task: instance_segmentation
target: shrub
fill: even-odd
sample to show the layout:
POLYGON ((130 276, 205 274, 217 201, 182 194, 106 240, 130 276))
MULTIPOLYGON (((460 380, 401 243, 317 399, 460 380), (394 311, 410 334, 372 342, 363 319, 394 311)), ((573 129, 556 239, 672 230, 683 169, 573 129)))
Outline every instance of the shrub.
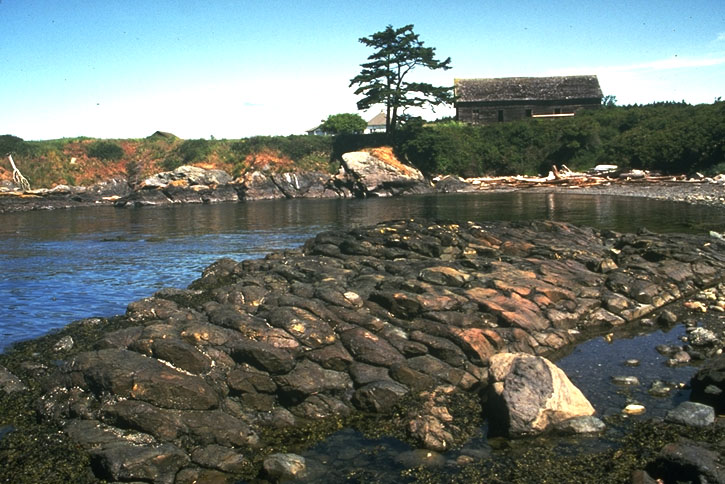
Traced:
POLYGON ((105 161, 116 161, 121 159, 124 154, 122 147, 116 143, 111 141, 96 141, 88 146, 87 151, 88 156, 105 161))

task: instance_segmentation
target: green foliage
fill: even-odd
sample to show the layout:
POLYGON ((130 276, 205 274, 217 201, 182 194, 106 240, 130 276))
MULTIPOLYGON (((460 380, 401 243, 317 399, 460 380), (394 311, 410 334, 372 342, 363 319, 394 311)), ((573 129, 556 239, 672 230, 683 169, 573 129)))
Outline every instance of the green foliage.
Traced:
POLYGON ((583 111, 571 118, 544 120, 531 119, 485 126, 472 126, 450 121, 436 123, 420 128, 416 132, 396 137, 396 148, 399 154, 427 174, 453 174, 465 176, 530 174, 546 174, 553 165, 565 165, 574 170, 586 170, 600 163, 614 164, 623 169, 634 168, 676 174, 702 172, 713 174, 721 171, 725 163, 725 103, 717 102, 710 105, 692 106, 680 103, 662 103, 644 106, 610 107, 606 109, 583 111))
POLYGON ((23 139, 19 137, 7 134, 5 135, 0 135, 0 156, 5 156, 9 154, 15 153, 23 149, 25 143, 23 139))
POLYGON ((203 139, 194 139, 190 140, 186 140, 179 144, 173 152, 163 160, 162 165, 166 170, 173 170, 181 166, 203 161, 211 152, 211 145, 210 141, 203 139))
POLYGON ((124 154, 122 147, 113 141, 108 141, 100 140, 94 142, 88 146, 87 151, 88 156, 105 161, 116 161, 121 159, 124 154))
POLYGON ((362 133, 367 126, 367 122, 358 114, 344 113, 340 114, 330 115, 320 126, 325 133, 334 134, 347 134, 362 133))
POLYGON ((451 88, 434 86, 428 83, 406 81, 406 75, 417 67, 423 67, 433 70, 439 69, 446 70, 450 69, 450 57, 442 61, 435 59, 435 48, 425 47, 414 32, 412 24, 395 29, 390 24, 384 30, 358 40, 376 51, 367 58, 369 62, 361 64, 362 71, 350 81, 350 86, 357 85, 355 94, 365 96, 357 102, 358 109, 365 110, 376 104, 384 104, 387 109, 386 131, 392 133, 397 129, 399 115, 410 107, 433 106, 453 101, 451 88))
POLYGON ((278 152, 294 161, 300 160, 306 156, 317 153, 329 153, 333 142, 330 137, 300 135, 292 135, 288 136, 257 136, 236 141, 231 144, 231 151, 238 157, 245 157, 251 154, 266 151, 278 152))

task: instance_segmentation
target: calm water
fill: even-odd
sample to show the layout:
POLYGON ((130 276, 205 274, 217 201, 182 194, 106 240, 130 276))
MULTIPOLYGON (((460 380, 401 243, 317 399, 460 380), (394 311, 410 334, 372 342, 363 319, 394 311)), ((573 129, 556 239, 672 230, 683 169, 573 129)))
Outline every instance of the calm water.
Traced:
POLYGON ((724 231, 725 213, 720 209, 642 199, 584 195, 506 193, 502 194, 459 194, 364 200, 288 200, 209 205, 190 205, 159 208, 122 209, 102 207, 0 214, 0 351, 12 342, 39 336, 77 319, 123 313, 129 302, 148 296, 162 287, 185 287, 199 276, 204 267, 221 257, 240 259, 259 257, 275 249, 295 247, 322 230, 371 224, 386 220, 413 217, 482 221, 487 220, 551 219, 633 232, 643 226, 655 231, 706 232, 710 230, 724 231))

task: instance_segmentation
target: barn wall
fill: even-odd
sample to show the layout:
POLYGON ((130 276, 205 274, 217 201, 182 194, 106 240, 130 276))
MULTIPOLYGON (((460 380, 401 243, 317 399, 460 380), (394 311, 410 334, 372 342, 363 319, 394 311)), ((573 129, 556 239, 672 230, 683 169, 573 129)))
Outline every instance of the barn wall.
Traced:
POLYGON ((479 103, 461 103, 456 106, 456 117, 458 121, 474 124, 491 124, 503 121, 503 122, 519 120, 535 115, 556 114, 566 114, 575 113, 581 109, 596 108, 600 106, 599 100, 593 101, 583 101, 571 103, 567 101, 547 103, 538 102, 507 104, 479 103))

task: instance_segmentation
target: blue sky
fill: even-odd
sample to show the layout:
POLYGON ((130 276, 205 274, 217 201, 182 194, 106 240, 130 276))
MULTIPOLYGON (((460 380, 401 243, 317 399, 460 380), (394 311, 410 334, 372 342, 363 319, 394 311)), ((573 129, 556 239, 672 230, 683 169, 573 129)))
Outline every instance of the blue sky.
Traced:
MULTIPOLYGON (((420 80, 451 86, 454 78, 598 74, 603 92, 617 97, 619 104, 685 100, 691 104, 710 103, 725 93, 725 3, 721 0, 649 1, 440 1, 417 0, 348 2, 339 1, 127 0, 0 0, 0 134, 12 134, 27 139, 51 139, 63 137, 140 138, 162 129, 184 138, 237 138, 259 135, 302 134, 332 113, 356 112, 356 96, 348 85, 372 51, 357 41, 388 26, 412 24, 426 46, 435 47, 439 58, 451 57, 453 69, 444 72, 418 71, 420 80)), ((454 114, 451 107, 418 113, 429 119, 454 114)), ((359 114, 368 119, 381 110, 377 107, 359 114)))

